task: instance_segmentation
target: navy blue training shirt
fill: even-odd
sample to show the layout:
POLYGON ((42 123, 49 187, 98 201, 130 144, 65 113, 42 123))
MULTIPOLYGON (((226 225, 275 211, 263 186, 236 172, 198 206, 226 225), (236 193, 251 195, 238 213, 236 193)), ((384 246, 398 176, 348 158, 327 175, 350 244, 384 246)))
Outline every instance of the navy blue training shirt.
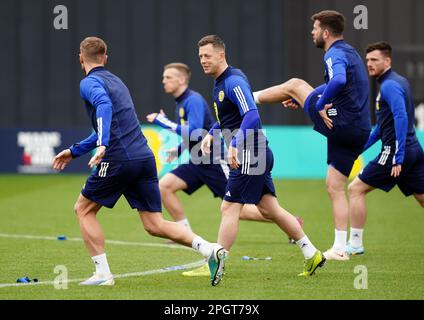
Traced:
MULTIPOLYGON (((184 138, 187 138, 195 129, 203 129, 207 133, 212 126, 214 122, 211 112, 207 103, 203 97, 197 92, 187 88, 180 96, 175 99, 176 105, 176 115, 177 123, 171 121, 165 116, 159 113, 154 122, 155 123, 162 127, 173 131, 184 138)), ((203 138, 199 136, 197 140, 190 141, 189 146, 189 152, 203 138)), ((179 149, 179 153, 184 149, 180 147, 179 149)), ((182 142, 187 145, 187 140, 182 142)))
POLYGON ((334 42, 324 55, 325 69, 325 79, 326 85, 319 100, 316 105, 317 110, 322 110, 325 104, 332 103, 337 113, 337 121, 336 125, 351 125, 366 130, 370 130, 369 101, 369 88, 368 75, 363 62, 357 51, 343 40, 339 40, 334 42))
POLYGON ((106 151, 103 161, 120 161, 139 160, 154 157, 147 143, 147 141, 141 131, 138 118, 136 114, 133 102, 128 89, 122 81, 116 76, 102 67, 97 67, 92 69, 84 79, 80 83, 80 94, 85 103, 94 131, 88 138, 74 145, 70 149, 74 158, 82 155, 92 150, 98 146, 106 146, 106 151))
MULTIPOLYGON (((239 69, 230 66, 214 81, 213 96, 214 106, 218 122, 214 127, 218 127, 222 130, 227 147, 231 145, 235 147, 235 141, 229 133, 237 131, 241 128, 244 131, 251 129, 254 133, 252 141, 243 131, 244 143, 246 148, 262 146, 266 147, 267 143, 266 138, 263 133, 261 123, 250 85, 247 78, 243 72, 239 69), (247 122, 245 121, 246 127, 242 125, 243 120, 250 111, 251 113, 247 122)), ((240 141, 236 141, 238 146, 240 141)), ((241 135, 237 134, 237 137, 241 135)))
POLYGON ((373 130, 367 143, 366 149, 380 139, 382 140, 382 150, 387 153, 387 157, 391 154, 395 156, 391 165, 402 164, 404 159, 405 152, 405 148, 419 144, 414 127, 415 116, 414 115, 414 103, 413 96, 408 82, 409 81, 390 69, 381 75, 377 80, 380 85, 380 91, 377 97, 375 110, 376 118, 376 126, 373 130))

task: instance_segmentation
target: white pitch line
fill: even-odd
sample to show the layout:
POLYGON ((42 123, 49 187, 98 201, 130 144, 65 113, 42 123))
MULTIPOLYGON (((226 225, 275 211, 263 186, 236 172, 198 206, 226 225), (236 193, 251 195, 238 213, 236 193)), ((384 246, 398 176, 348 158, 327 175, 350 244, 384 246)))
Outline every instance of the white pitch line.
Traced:
MULTIPOLYGON (((166 267, 158 269, 150 270, 146 271, 121 274, 114 275, 114 278, 124 278, 164 273, 173 271, 178 270, 183 270, 198 267, 204 264, 206 260, 202 259, 188 264, 166 267)), ((120 245, 150 246, 153 247, 164 247, 174 249, 184 249, 191 250, 190 248, 178 245, 166 244, 146 243, 130 242, 114 240, 106 240, 106 243, 120 245)), ((26 239, 47 240, 61 241, 56 238, 58 237, 46 236, 22 235, 17 235, 0 233, 0 237, 7 238, 26 239)), ((39 281, 41 282, 19 283, 8 283, 0 284, 0 288, 9 287, 18 287, 42 285, 51 285, 55 284, 55 281, 39 281)), ((61 283, 67 283, 80 282, 86 280, 85 278, 81 279, 72 279, 65 281, 61 281, 61 283)), ((78 238, 67 238, 67 240, 61 240, 64 241, 81 241, 84 239, 78 238)))
MULTIPOLYGON (((192 249, 181 245, 171 244, 148 243, 132 242, 123 241, 115 240, 106 240, 106 244, 126 245, 139 246, 162 247, 174 249, 192 250, 192 249)), ((57 237, 47 236, 24 235, 20 235, 8 234, 0 233, 0 237, 8 238, 27 239, 43 240, 66 241, 83 241, 83 238, 66 238, 66 240, 58 240, 57 237)))

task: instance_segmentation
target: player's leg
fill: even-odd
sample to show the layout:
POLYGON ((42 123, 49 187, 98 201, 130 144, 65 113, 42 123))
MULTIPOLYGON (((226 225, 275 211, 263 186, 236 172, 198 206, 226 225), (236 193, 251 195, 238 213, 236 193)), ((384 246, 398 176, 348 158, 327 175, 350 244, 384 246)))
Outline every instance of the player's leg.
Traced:
POLYGON ((81 194, 80 194, 74 206, 74 210, 79 222, 80 229, 85 245, 91 256, 99 255, 104 253, 105 245, 105 241, 103 232, 99 223, 96 218, 96 215, 102 206, 88 199, 81 194))
POLYGON ((328 168, 326 179, 326 184, 327 192, 330 198, 332 203, 334 223, 335 227, 339 230, 347 230, 348 222, 348 202, 346 197, 345 188, 348 178, 339 171, 330 165, 328 168))
MULTIPOLYGON (((265 161, 266 165, 265 171, 259 175, 253 175, 246 178, 247 182, 245 187, 245 191, 242 195, 242 198, 247 200, 251 203, 255 203, 263 215, 267 218, 275 222, 287 235, 296 240, 297 244, 303 252, 305 259, 305 270, 299 275, 308 276, 313 274, 318 266, 322 266, 325 262, 325 258, 320 251, 316 249, 305 234, 296 218, 279 206, 275 193, 275 187, 272 180, 271 173, 273 167, 274 159, 271 149, 267 148, 265 152, 260 154, 258 161, 265 161)), ((236 193, 233 188, 234 194, 236 193)))
POLYGON ((335 236, 333 246, 324 253, 327 259, 332 260, 348 260, 349 258, 345 251, 346 250, 347 236, 347 230, 349 218, 349 207, 345 192, 345 188, 348 177, 343 174, 332 166, 330 165, 327 172, 326 183, 327 192, 330 198, 332 206, 333 219, 335 228, 335 236))
POLYGON ((105 241, 103 233, 99 223, 95 216, 102 206, 113 208, 116 202, 117 202, 126 186, 127 175, 125 173, 125 164, 112 162, 108 163, 102 162, 88 178, 74 207, 79 222, 81 233, 84 239, 85 244, 91 256, 96 268, 96 272, 92 277, 81 283, 83 285, 113 285, 114 281, 107 260, 105 250, 105 241), (99 169, 104 167, 104 171, 99 169))
POLYGON ((364 182, 357 176, 348 186, 349 202, 350 233, 349 241, 346 247, 346 252, 350 255, 355 255, 364 254, 365 252, 363 245, 363 233, 366 220, 367 213, 366 200, 366 195, 370 192, 376 188, 369 185, 364 182))
MULTIPOLYGON (((255 205, 251 204, 244 204, 240 213, 240 220, 252 221, 261 222, 266 222, 271 223, 272 221, 264 217, 255 205)), ((192 270, 183 272, 182 275, 185 276, 192 277, 205 276, 209 276, 210 272, 207 264, 204 265, 194 270, 192 270)), ((220 244, 219 240, 218 241, 220 244)))
POLYGON ((257 206, 258 209, 264 217, 265 217, 278 225, 280 229, 284 231, 287 235, 296 240, 301 239, 304 235, 303 231, 301 227, 296 218, 280 206, 277 200, 273 195, 269 194, 264 194, 257 206))
POLYGON ((181 202, 176 193, 181 190, 190 196, 192 194, 204 185, 204 181, 199 177, 202 171, 203 165, 196 165, 190 162, 191 163, 180 165, 162 178, 159 183, 163 203, 165 207, 176 222, 181 224, 192 230, 188 219, 184 212, 181 202))
POLYGON ((139 214, 145 230, 152 236, 170 239, 177 243, 181 244, 185 246, 192 247, 201 253, 204 257, 208 258, 211 254, 214 246, 214 244, 207 242, 187 228, 173 221, 164 220, 162 213, 139 210, 139 214))
POLYGON ((365 225, 367 212, 366 203, 366 194, 375 189, 373 187, 365 183, 357 176, 348 186, 349 202, 349 214, 351 227, 363 229, 365 225))
POLYGON ((240 220, 254 221, 263 222, 272 222, 272 221, 264 217, 256 206, 252 204, 247 204, 242 207, 242 209, 240 213, 240 220))
POLYGON ((254 93, 256 103, 270 103, 281 102, 291 98, 295 99, 299 104, 303 107, 307 98, 312 92, 315 89, 305 81, 301 79, 296 78, 292 78, 284 83, 258 91, 254 93))
POLYGON ((210 243, 194 233, 182 225, 172 221, 165 220, 160 212, 143 211, 139 210, 140 217, 146 231, 153 236, 171 239, 175 242, 192 248, 202 254, 204 258, 208 259, 211 280, 211 284, 214 286, 220 282, 223 276, 224 261, 227 256, 227 252, 222 245, 215 243, 210 243))
POLYGON ((305 270, 299 275, 308 276, 313 274, 317 268, 322 266, 325 262, 325 258, 320 251, 316 249, 316 248, 305 234, 302 228, 296 218, 280 206, 276 197, 271 194, 264 194, 258 204, 258 208, 264 216, 276 223, 282 231, 283 231, 292 238, 293 238, 301 250, 305 258, 305 270))
POLYGON ((415 192, 414 196, 418 203, 424 208, 424 194, 416 194, 415 192))
POLYGON ((222 279, 224 275, 225 260, 227 259, 229 250, 235 241, 238 231, 238 225, 240 212, 243 205, 239 203, 224 201, 223 200, 221 207, 221 221, 218 233, 218 239, 217 244, 214 245, 212 253, 208 260, 208 265, 211 278, 212 287, 218 285, 222 279))
POLYGON ((166 209, 173 219, 173 220, 177 222, 181 222, 190 228, 190 226, 185 222, 186 218, 182 204, 176 193, 181 190, 187 189, 188 186, 186 182, 174 174, 172 173, 167 173, 160 179, 159 184, 160 191, 163 204, 166 209))
MULTIPOLYGON (((202 179, 208 187, 211 190, 215 197, 224 197, 229 171, 228 167, 226 163, 220 163, 222 164, 205 165, 201 166, 202 170, 199 165, 197 173, 202 179)), ((240 215, 240 220, 256 221, 265 222, 272 222, 262 216, 262 215, 255 205, 249 204, 245 204, 242 208, 240 215)), ((207 276, 210 274, 208 264, 206 264, 196 269, 188 271, 183 272, 182 275, 190 277, 207 276)), ((217 241, 221 244, 220 240, 217 241)))
POLYGON ((140 217, 143 224, 145 230, 152 236, 170 239, 180 244, 187 246, 191 246, 195 236, 193 232, 182 225, 172 221, 165 220, 160 212, 155 212, 143 211, 139 210, 140 217))
POLYGON ((79 222, 81 234, 83 238, 85 245, 91 256, 95 266, 96 271, 92 277, 80 283, 82 285, 112 285, 115 283, 108 264, 105 252, 105 240, 103 232, 99 223, 96 218, 96 214, 100 210, 101 206, 80 194, 74 206, 74 210, 79 222))
POLYGON ((138 210, 141 220, 146 231, 150 234, 157 237, 167 238, 186 246, 191 246, 196 235, 190 230, 184 226, 173 221, 168 221, 163 218, 161 203, 161 196, 157 177, 155 160, 152 158, 133 163, 134 170, 128 170, 128 175, 132 172, 136 177, 128 186, 124 193, 124 195, 131 207, 138 210))
MULTIPOLYGON (((130 183, 124 193, 124 195, 131 207, 138 210, 141 220, 146 231, 150 234, 158 237, 167 238, 186 246, 190 246, 201 254, 210 261, 218 261, 216 265, 219 267, 220 256, 227 251, 219 244, 209 242, 200 237, 184 226, 175 222, 164 220, 161 211, 161 200, 159 186, 157 176, 155 160, 152 158, 141 161, 136 166, 139 171, 135 180, 130 183)), ((219 273, 217 269, 211 268, 211 281, 212 285, 217 285, 216 278, 218 274, 222 279, 222 269, 219 273)))
POLYGON ((304 109, 305 112, 314 124, 314 130, 327 137, 328 137, 332 134, 334 130, 329 130, 315 106, 319 99, 319 95, 308 83, 301 79, 293 78, 282 84, 259 91, 253 93, 256 103, 268 103, 281 102, 291 98, 295 99, 304 109))
POLYGON ((239 218, 241 210, 242 210, 243 204, 235 202, 231 202, 223 200, 221 207, 221 221, 218 234, 218 243, 222 245, 226 250, 230 250, 230 249, 235 241, 238 232, 239 224, 239 218))

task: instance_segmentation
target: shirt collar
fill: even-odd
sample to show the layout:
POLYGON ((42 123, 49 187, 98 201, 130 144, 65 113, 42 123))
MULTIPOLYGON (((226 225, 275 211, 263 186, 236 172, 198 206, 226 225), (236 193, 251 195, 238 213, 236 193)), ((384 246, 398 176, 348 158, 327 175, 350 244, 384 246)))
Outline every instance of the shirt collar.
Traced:
POLYGON ((103 66, 98 66, 93 68, 92 68, 87 75, 87 76, 96 71, 100 70, 104 70, 106 68, 103 66))
POLYGON ((180 103, 189 96, 191 90, 188 87, 181 95, 176 98, 175 99, 176 103, 180 103))
POLYGON ((229 66, 228 66, 221 75, 217 78, 216 79, 215 81, 216 83, 221 81, 221 80, 225 79, 230 71, 230 69, 233 67, 229 66))
POLYGON ((392 69, 390 67, 389 69, 377 78, 378 83, 382 83, 385 79, 387 79, 388 76, 392 73, 392 69))
POLYGON ((327 50, 327 52, 334 46, 336 45, 334 44, 337 44, 341 42, 344 42, 344 39, 341 39, 334 41, 331 45, 327 50))

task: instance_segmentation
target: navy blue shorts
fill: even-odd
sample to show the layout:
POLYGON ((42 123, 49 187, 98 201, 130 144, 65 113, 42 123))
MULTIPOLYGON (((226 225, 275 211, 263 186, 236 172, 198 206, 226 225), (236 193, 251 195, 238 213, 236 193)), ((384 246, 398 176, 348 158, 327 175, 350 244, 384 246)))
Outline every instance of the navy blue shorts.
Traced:
POLYGON ((231 169, 227 185, 226 187, 224 200, 243 204, 253 204, 257 205, 260 201, 263 195, 268 194, 275 196, 275 188, 272 180, 271 173, 274 162, 274 158, 271 149, 266 148, 255 160, 249 152, 243 149, 238 155, 238 158, 241 163, 238 169, 231 169))
POLYGON ((101 205, 112 209, 121 196, 123 194, 132 208, 141 211, 158 212, 162 212, 155 159, 150 157, 149 159, 128 161, 124 162, 101 162, 93 173, 88 178, 81 192, 83 196, 101 205))
POLYGON ((170 172, 186 182, 188 187, 182 191, 190 195, 196 191, 201 187, 205 185, 211 190, 215 197, 223 198, 225 193, 229 171, 228 165, 224 163, 220 164, 196 164, 190 163, 181 165, 170 172))
POLYGON ((388 192, 396 185, 397 185, 404 195, 407 196, 414 194, 424 194, 424 153, 420 145, 416 147, 410 148, 406 148, 405 153, 404 162, 402 165, 402 170, 400 176, 395 178, 391 176, 392 162, 393 154, 389 157, 381 153, 364 168, 359 177, 363 182, 371 186, 388 192))
POLYGON ((361 154, 370 134, 370 130, 365 130, 352 126, 340 126, 334 125, 331 130, 327 127, 315 106, 319 98, 317 92, 313 91, 308 97, 305 103, 304 109, 311 119, 314 124, 314 130, 327 137, 327 164, 330 165, 347 177, 349 176, 355 161, 359 156, 361 154))

